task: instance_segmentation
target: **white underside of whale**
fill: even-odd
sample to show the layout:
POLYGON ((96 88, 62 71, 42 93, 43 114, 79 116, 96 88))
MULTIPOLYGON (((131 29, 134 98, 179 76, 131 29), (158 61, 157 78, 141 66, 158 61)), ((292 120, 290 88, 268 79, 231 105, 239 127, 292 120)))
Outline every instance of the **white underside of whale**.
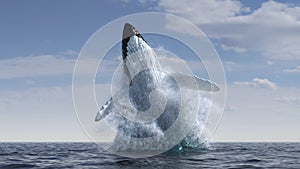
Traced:
MULTIPOLYGON (((129 100, 128 86, 125 86, 115 93, 110 100, 106 102, 98 112, 95 118, 95 122, 102 120, 102 119, 107 120, 110 125, 119 130, 114 142, 114 149, 122 150, 125 143, 127 148, 129 147, 142 150, 145 149, 149 150, 149 147, 153 147, 164 139, 163 137, 164 131, 161 130, 163 124, 158 124, 154 121, 150 121, 160 116, 154 113, 156 112, 161 112, 164 108, 166 103, 159 99, 166 97, 164 91, 157 90, 156 93, 149 97, 152 106, 147 111, 147 116, 145 116, 151 120, 144 119, 141 117, 137 117, 141 114, 129 100), (152 142, 147 146, 145 148, 146 140, 136 139, 124 134, 128 134, 128 132, 132 132, 133 135, 143 135, 143 132, 150 135, 153 134, 158 137, 157 142, 152 142), (145 122, 150 122, 140 126, 136 129, 136 123, 132 124, 130 122, 141 118, 145 122), (128 137, 128 139, 123 139, 128 137)), ((200 78, 190 74, 172 72, 168 72, 160 65, 155 52, 143 39, 133 35, 129 40, 127 50, 128 52, 123 64, 124 70, 124 76, 125 74, 130 82, 140 71, 151 69, 155 69, 150 76, 155 78, 150 78, 146 76, 142 79, 144 81, 143 85, 147 85, 149 79, 159 82, 163 79, 162 74, 170 76, 175 79, 175 80, 179 85, 184 87, 184 95, 180 95, 185 99, 185 103, 181 105, 181 111, 190 111, 199 107, 192 107, 198 104, 190 96, 194 95, 194 90, 212 91, 212 92, 220 90, 217 84, 205 79, 200 78)), ((184 123, 190 123, 193 119, 188 119, 182 122, 183 129, 185 125, 184 123)), ((205 120, 205 114, 200 118, 205 120)), ((181 135, 177 133, 172 133, 175 135, 181 135)), ((175 132, 181 132, 180 128, 179 130, 175 132)), ((176 92, 175 90, 170 92, 176 92)), ((155 147, 159 149, 159 146, 155 147)))

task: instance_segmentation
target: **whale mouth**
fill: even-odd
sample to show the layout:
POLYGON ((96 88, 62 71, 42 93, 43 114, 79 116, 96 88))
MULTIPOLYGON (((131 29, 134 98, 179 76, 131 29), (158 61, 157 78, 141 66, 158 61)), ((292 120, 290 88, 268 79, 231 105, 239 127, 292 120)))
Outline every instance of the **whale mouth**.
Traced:
POLYGON ((127 55, 128 49, 127 50, 128 43, 129 41, 132 36, 136 36, 146 42, 142 36, 139 32, 135 27, 128 23, 125 23, 123 30, 122 39, 122 54, 123 60, 127 58, 128 54, 127 55))

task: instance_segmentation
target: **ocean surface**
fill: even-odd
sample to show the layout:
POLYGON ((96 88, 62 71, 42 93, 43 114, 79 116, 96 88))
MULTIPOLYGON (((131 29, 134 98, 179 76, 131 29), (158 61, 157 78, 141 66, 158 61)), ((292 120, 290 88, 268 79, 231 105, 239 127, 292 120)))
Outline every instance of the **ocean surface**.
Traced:
POLYGON ((113 169, 137 169, 141 168, 152 169, 167 169, 210 168, 296 168, 300 168, 300 143, 211 143, 209 149, 195 154, 188 153, 182 154, 165 154, 149 158, 133 159, 117 156, 103 150, 93 143, 0 143, 0 168, 90 168, 113 169))

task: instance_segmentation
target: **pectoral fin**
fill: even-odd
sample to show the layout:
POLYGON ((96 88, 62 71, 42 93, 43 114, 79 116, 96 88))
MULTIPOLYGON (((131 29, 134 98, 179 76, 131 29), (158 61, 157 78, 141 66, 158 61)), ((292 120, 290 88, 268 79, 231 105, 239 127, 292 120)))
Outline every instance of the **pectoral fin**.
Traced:
POLYGON ((102 120, 104 118, 111 112, 113 104, 112 98, 109 98, 111 99, 107 101, 101 108, 97 113, 96 117, 95 118, 95 122, 102 120))
POLYGON ((188 89, 198 90, 209 91, 216 92, 221 90, 217 84, 206 79, 200 78, 196 76, 180 73, 174 73, 172 74, 171 74, 179 83, 185 87, 190 88, 188 89))

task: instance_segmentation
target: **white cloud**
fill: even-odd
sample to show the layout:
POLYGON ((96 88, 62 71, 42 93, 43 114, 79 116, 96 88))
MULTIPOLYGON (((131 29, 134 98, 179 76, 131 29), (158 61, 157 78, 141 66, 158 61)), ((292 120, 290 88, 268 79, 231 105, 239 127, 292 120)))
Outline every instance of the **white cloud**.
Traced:
POLYGON ((139 0, 140 3, 145 4, 151 2, 156 2, 158 0, 139 0))
POLYGON ((5 79, 11 78, 26 77, 40 76, 47 75, 52 75, 69 74, 73 72, 73 68, 75 63, 75 61, 74 57, 68 57, 52 55, 41 55, 39 56, 35 56, 21 57, 9 59, 1 59, 0 62, 0 78, 5 79))
POLYGON ((236 66, 236 63, 232 61, 224 61, 223 64, 225 68, 225 70, 229 72, 234 71, 234 67, 236 66))
POLYGON ((238 109, 238 107, 233 105, 227 105, 224 110, 226 112, 231 112, 239 110, 238 109))
POLYGON ((280 96, 282 97, 277 97, 275 100, 279 102, 283 102, 290 103, 292 102, 297 103, 299 104, 300 102, 300 97, 298 96, 299 97, 291 96, 280 96))
POLYGON ((226 104, 228 105, 224 112, 221 124, 213 138, 218 141, 300 141, 300 135, 294 133, 298 133, 300 126, 299 120, 300 116, 299 112, 300 108, 299 102, 288 102, 291 100, 280 101, 277 99, 282 97, 295 98, 293 100, 299 99, 298 93, 300 92, 300 88, 296 88, 282 87, 275 91, 273 90, 266 90, 262 88, 255 88, 248 86, 242 86, 229 84, 228 87, 226 104))
POLYGON ((68 56, 77 56, 78 54, 78 52, 70 49, 59 53, 59 55, 68 56))
MULTIPOLYGON (((158 6, 168 12, 185 18, 198 26, 211 38, 218 39, 223 50, 232 50, 236 52, 245 52, 250 51, 259 52, 262 56, 273 59, 286 60, 300 60, 300 49, 297 44, 300 44, 300 7, 288 4, 281 3, 273 1, 269 1, 262 3, 261 7, 251 12, 238 1, 224 0, 199 1, 195 0, 187 1, 189 0, 183 1, 160 0, 158 6), (245 14, 240 14, 244 11, 248 12, 245 14)), ((168 20, 167 27, 180 32, 188 33, 189 30, 181 29, 181 24, 170 20, 168 20)), ((189 33, 192 35, 195 33, 191 32, 189 33)))
POLYGON ((247 49, 233 46, 226 46, 225 44, 221 44, 221 48, 225 51, 229 51, 230 50, 234 51, 238 53, 243 53, 247 52, 247 49))
POLYGON ((247 8, 243 8, 242 4, 238 1, 224 0, 212 0, 208 1, 204 0, 187 0, 177 1, 175 2, 171 0, 160 0, 158 4, 158 6, 165 10, 166 12, 174 14, 188 19, 194 23, 197 24, 205 24, 209 23, 222 22, 227 19, 241 13, 243 11, 248 10, 247 8))
POLYGON ((267 61, 267 65, 272 65, 275 64, 271 61, 267 61))
POLYGON ((29 85, 35 85, 36 83, 36 81, 32 80, 28 80, 30 79, 26 80, 25 79, 25 83, 29 85))
MULTIPOLYGON (((34 87, 21 90, 0 90, 0 141, 89 141, 81 129, 77 119, 73 103, 72 90, 72 86, 54 86, 50 87, 34 87)), ((101 107, 106 101, 107 101, 110 95, 110 85, 100 84, 95 85, 96 90, 97 100, 101 107)), ((96 114, 96 110, 91 112, 86 112, 86 116, 93 120, 96 114)), ((87 90, 86 86, 80 86, 80 89, 85 91, 87 90)), ((83 105, 87 103, 79 103, 83 105)))
POLYGON ((66 87, 58 87, 36 88, 31 88, 24 90, 20 90, 0 91, 0 140, 3 141, 82 141, 87 140, 80 128, 77 122, 73 106, 72 99, 71 86, 66 87))
MULTIPOLYGON (((60 54, 44 55, 32 56, 12 58, 8 59, 0 59, 0 79, 6 79, 26 77, 48 76, 71 75, 73 74, 75 64, 77 61, 77 52, 71 50, 63 52, 58 53, 60 54)), ((81 71, 77 74, 84 75, 90 74, 88 75, 94 76, 94 68, 99 64, 99 60, 95 58, 85 58, 80 60, 81 64, 81 71)), ((116 64, 119 64, 120 61, 117 59, 112 60, 103 60, 101 64, 98 68, 98 70, 105 74, 112 71, 113 72, 116 64)))
POLYGON ((290 73, 300 73, 300 66, 295 67, 297 68, 288 69, 284 69, 283 72, 290 73))
POLYGON ((255 78, 250 81, 240 82, 234 82, 235 85, 248 86, 248 87, 261 88, 268 88, 274 90, 278 89, 279 87, 274 83, 265 78, 266 79, 255 78))

